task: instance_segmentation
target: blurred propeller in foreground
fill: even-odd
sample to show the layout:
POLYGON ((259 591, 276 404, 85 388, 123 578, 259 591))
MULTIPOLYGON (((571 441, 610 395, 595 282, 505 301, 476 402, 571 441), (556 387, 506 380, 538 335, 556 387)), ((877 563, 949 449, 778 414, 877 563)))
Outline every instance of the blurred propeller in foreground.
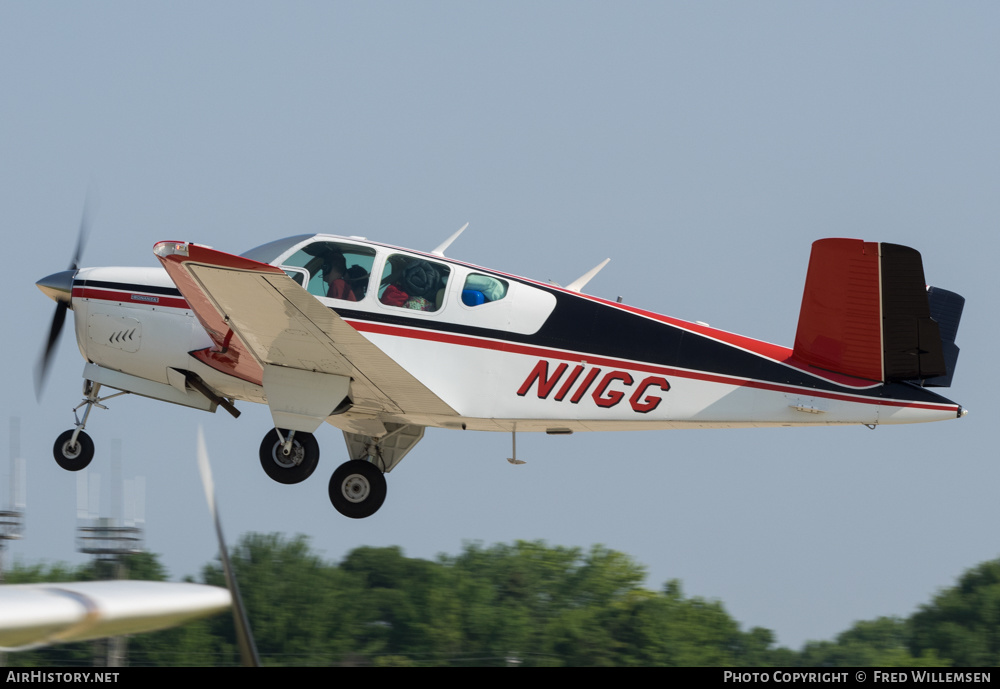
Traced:
POLYGON ((214 521, 226 582, 232 596, 234 623, 243 666, 260 667, 260 662, 246 612, 228 554, 217 508, 212 474, 202 429, 199 425, 197 440, 197 452, 199 468, 210 512, 214 521))

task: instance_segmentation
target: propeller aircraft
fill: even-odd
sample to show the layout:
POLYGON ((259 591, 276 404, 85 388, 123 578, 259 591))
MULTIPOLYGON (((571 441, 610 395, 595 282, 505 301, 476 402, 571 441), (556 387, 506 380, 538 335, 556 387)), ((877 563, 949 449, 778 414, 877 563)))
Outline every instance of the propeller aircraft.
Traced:
POLYGON ((340 514, 359 519, 375 513, 386 499, 386 475, 416 446, 427 427, 512 433, 516 453, 517 431, 558 435, 584 431, 915 423, 963 417, 967 410, 930 389, 950 385, 958 355, 955 339, 965 299, 954 293, 925 285, 920 253, 902 245, 835 238, 814 242, 793 348, 783 347, 582 293, 603 263, 564 288, 453 260, 443 254, 464 227, 428 253, 357 238, 320 234, 281 238, 236 256, 190 242, 164 240, 153 247, 161 267, 78 267, 86 222, 71 267, 36 283, 58 305, 35 382, 39 390, 67 310, 73 310, 77 343, 84 358, 83 416, 54 442, 54 458, 65 470, 78 471, 91 462, 95 446, 84 430, 92 408, 127 392, 210 412, 220 407, 238 417, 237 401, 267 404, 274 424, 260 444, 259 461, 269 478, 290 485, 309 478, 321 455, 313 433, 325 422, 343 431, 349 459, 335 470, 329 484, 329 499, 340 514))

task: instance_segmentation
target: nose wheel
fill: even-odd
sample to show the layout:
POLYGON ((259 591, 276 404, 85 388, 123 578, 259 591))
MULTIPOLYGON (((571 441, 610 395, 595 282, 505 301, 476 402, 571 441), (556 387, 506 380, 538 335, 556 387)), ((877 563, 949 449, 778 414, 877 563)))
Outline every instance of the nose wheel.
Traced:
POLYGON ((53 448, 54 459, 60 467, 68 471, 79 471, 88 466, 94 457, 95 447, 93 442, 89 435, 82 431, 68 430, 58 436, 53 448))
POLYGON ((359 459, 346 462, 336 469, 329 483, 329 497, 335 509, 343 515, 352 518, 359 519, 371 516, 380 508, 386 498, 387 486, 383 472, 369 461, 359 459))

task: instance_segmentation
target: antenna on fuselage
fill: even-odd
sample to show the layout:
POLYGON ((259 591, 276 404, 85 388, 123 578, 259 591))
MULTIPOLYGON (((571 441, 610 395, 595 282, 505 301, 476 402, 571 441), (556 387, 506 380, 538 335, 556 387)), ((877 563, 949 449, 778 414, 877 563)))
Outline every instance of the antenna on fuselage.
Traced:
POLYGON ((569 284, 565 289, 576 292, 581 292, 583 287, 595 276, 610 262, 610 258, 606 258, 606 259, 586 273, 569 284))
POLYGON ((467 222, 457 231, 450 236, 446 240, 433 250, 430 252, 434 255, 444 257, 445 250, 450 246, 452 242, 460 236, 464 230, 468 227, 469 223, 467 222))
POLYGON ((514 422, 512 429, 512 457, 507 458, 508 462, 513 465, 522 465, 526 463, 524 460, 517 459, 516 446, 516 422, 514 422))

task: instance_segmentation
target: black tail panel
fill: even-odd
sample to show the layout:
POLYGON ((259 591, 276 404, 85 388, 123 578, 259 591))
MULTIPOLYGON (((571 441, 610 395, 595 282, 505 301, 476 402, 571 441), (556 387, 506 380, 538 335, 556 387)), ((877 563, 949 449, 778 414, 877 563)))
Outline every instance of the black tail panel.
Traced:
POLYGON ((954 292, 935 287, 928 287, 927 291, 931 316, 938 325, 942 342, 946 371, 944 375, 936 376, 923 381, 923 386, 950 387, 960 351, 955 342, 965 302, 965 298, 954 292))
POLYGON ((920 254, 912 248, 882 242, 881 249, 884 375, 885 381, 900 380, 921 380, 945 375, 947 372, 938 325, 932 318, 920 254))

